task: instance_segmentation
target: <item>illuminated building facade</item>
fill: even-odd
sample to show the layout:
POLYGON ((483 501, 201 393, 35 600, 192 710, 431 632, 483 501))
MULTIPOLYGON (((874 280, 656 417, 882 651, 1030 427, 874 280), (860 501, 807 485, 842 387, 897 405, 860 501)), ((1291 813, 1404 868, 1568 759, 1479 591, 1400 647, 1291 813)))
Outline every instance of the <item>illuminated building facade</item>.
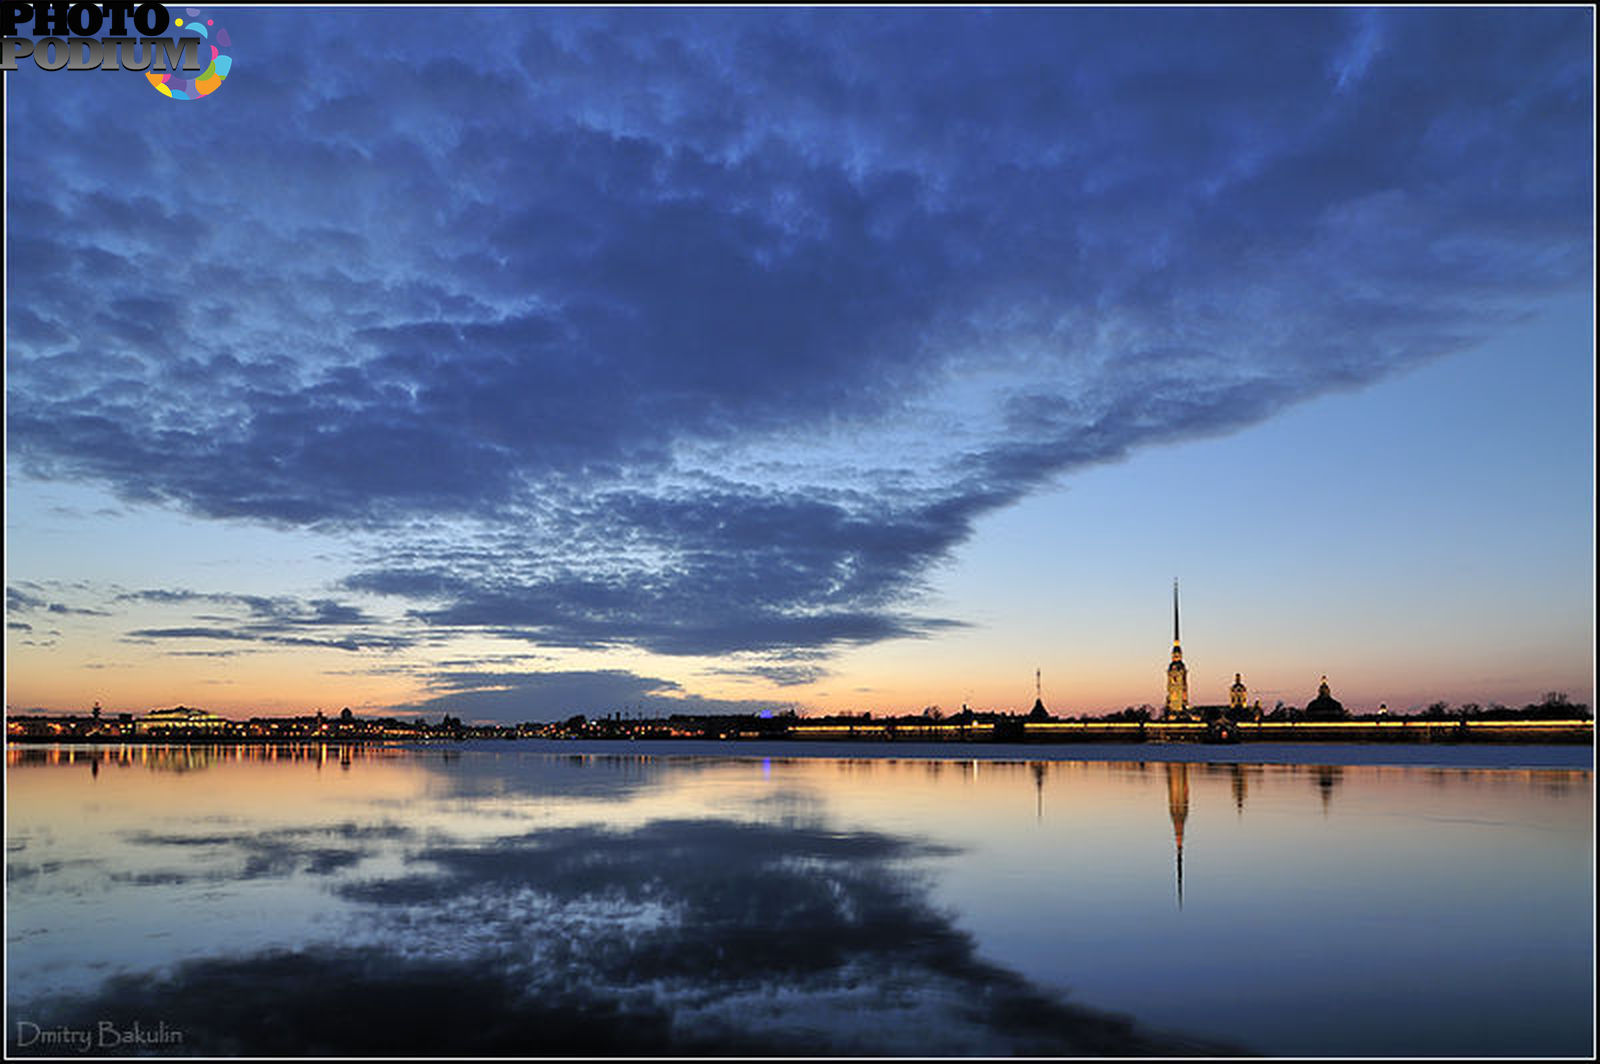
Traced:
POLYGON ((1229 703, 1230 711, 1236 714, 1243 714, 1247 708, 1247 688, 1242 682, 1242 677, 1241 673, 1236 673, 1235 680, 1230 688, 1229 703))
POLYGON ((137 734, 158 734, 170 732, 218 732, 228 730, 234 726, 232 721, 205 710, 181 706, 170 709, 153 710, 137 721, 135 728, 137 734))
POLYGON ((1167 669, 1167 684, 1164 716, 1168 719, 1180 719, 1187 716, 1189 705, 1186 667, 1183 661, 1179 632, 1178 582, 1174 580, 1174 636, 1170 663, 1167 669))

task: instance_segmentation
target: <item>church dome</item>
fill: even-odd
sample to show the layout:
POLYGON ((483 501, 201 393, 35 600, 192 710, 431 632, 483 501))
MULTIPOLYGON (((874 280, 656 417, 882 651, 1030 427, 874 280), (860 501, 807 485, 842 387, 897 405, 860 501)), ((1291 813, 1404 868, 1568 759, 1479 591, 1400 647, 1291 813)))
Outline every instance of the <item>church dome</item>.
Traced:
POLYGON ((1305 714, 1308 719, 1344 719, 1347 715, 1341 702, 1332 697, 1326 676, 1322 676, 1318 694, 1306 707, 1305 714))

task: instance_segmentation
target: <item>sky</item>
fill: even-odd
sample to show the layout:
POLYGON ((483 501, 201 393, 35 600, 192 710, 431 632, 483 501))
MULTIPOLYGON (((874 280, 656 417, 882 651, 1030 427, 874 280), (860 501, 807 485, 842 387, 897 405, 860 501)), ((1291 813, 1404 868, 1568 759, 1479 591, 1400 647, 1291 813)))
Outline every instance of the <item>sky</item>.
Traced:
POLYGON ((1263 703, 1305 704, 1323 675, 1349 709, 1533 701, 1554 690, 1592 704, 1594 647, 1594 23, 1589 7, 1438 9, 196 9, 229 34, 230 75, 209 97, 175 101, 132 72, 19 70, 6 75, 6 702, 9 711, 140 711, 183 703, 237 716, 334 710, 516 722, 603 713, 1027 709, 1038 669, 1047 706, 1068 715, 1162 702, 1176 577, 1193 702, 1222 703, 1236 672, 1263 703))

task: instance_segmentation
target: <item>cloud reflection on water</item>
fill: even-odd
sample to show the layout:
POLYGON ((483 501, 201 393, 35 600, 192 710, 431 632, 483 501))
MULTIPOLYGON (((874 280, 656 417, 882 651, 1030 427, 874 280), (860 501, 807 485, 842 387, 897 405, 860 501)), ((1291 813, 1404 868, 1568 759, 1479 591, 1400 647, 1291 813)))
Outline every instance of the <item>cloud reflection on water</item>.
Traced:
POLYGON ((489 746, 358 750, 260 750, 8 752, 8 1001, 16 1020, 162 1022, 187 1030, 186 1052, 302 1055, 635 1054, 1156 1054, 1188 1048, 1074 1005, 1126 1012, 1151 1025, 1293 1054, 1323 1048, 1563 1050, 1589 1026, 1592 953, 1570 930, 1590 922, 1592 773, 1588 769, 1467 771, 1458 767, 1103 762, 973 759, 769 757, 649 756, 489 746), (1371 972, 1405 973, 1420 957, 1437 973, 1425 992, 1372 981, 1371 972), (1539 882, 1549 904, 1507 910, 1504 897, 1539 882), (1251 974, 1248 995, 1208 978, 1222 969, 1251 974), (1488 972, 1516 971, 1515 986, 1480 989, 1488 972), (1516 999, 1514 1019, 1473 1003, 1516 999), (1178 846, 1182 845, 1184 909, 1176 904, 1178 846))
MULTIPOLYGON (((335 943, 188 961, 162 979, 116 976, 91 995, 56 1003, 48 1011, 56 1024, 154 1016, 186 1032, 186 1052, 306 1055, 609 1054, 1145 1054, 1206 1048, 1148 1036, 1126 1021, 1079 1008, 980 958, 972 938, 931 905, 909 859, 949 855, 948 848, 879 833, 701 818, 653 821, 626 832, 586 826, 542 830, 480 843, 432 841, 408 850, 404 870, 393 876, 338 879, 329 888, 359 905, 368 922, 335 943)), ((313 846, 282 832, 272 836, 145 837, 150 846, 236 846, 261 861, 277 855, 277 873, 343 851, 354 864, 367 840, 325 831, 313 846)))

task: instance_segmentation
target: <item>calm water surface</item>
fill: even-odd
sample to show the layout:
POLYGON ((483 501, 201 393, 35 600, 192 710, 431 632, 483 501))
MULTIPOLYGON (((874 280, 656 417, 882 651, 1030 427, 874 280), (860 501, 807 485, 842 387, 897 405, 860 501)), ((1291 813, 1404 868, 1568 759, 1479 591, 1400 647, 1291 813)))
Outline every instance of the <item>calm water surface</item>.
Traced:
POLYGON ((1034 1054, 1245 1050, 1275 1055, 1590 1055, 1594 1015, 1593 779, 1585 749, 1570 769, 1047 761, 637 755, 633 746, 475 745, 442 748, 10 748, 7 775, 7 1041, 13 1052, 50 1049, 34 1031, 181 1030, 183 1043, 138 1045, 143 1051, 227 1054, 715 1053, 1034 1054))

